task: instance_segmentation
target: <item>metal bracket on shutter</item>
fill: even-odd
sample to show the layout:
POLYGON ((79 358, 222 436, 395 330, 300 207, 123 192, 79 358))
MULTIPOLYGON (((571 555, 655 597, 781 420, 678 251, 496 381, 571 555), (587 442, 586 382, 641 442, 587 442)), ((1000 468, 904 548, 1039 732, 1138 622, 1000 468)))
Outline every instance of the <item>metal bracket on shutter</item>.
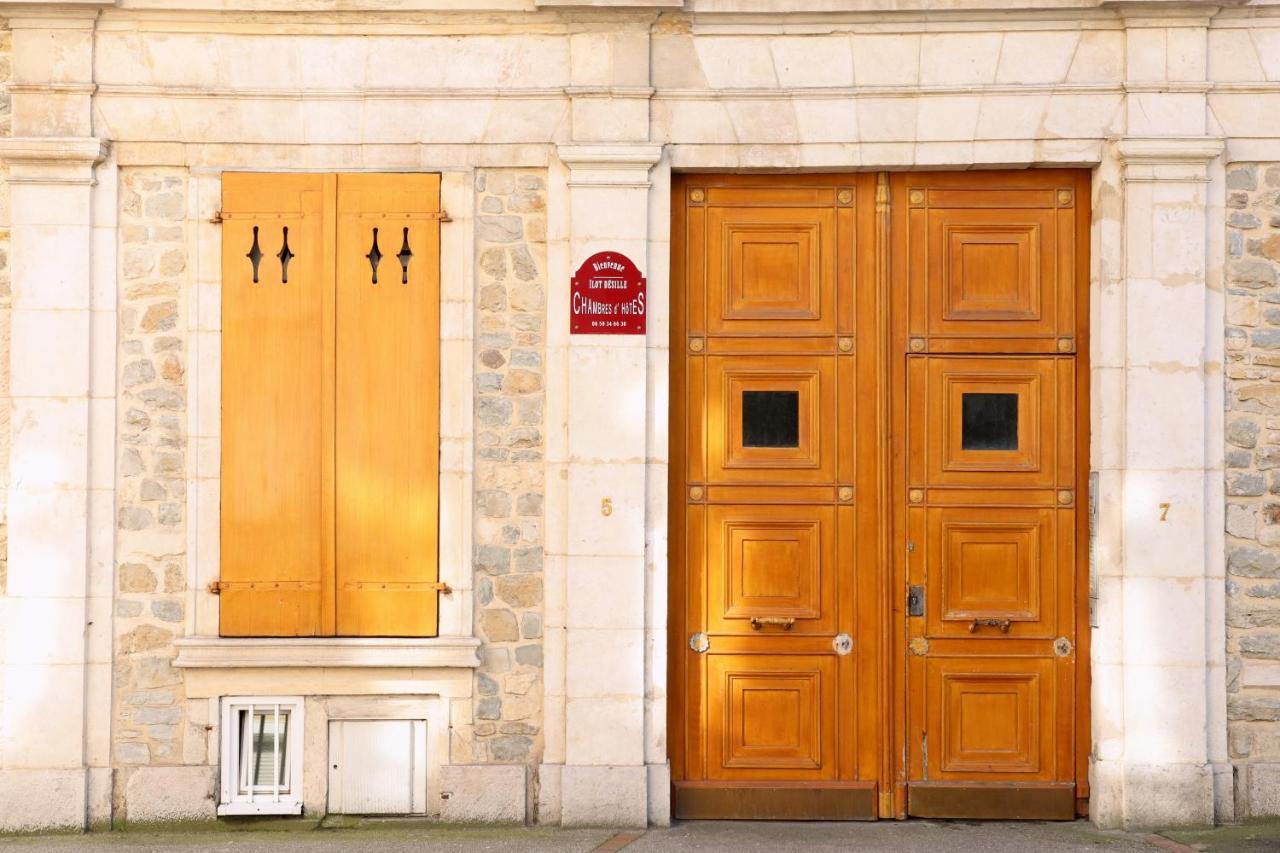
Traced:
POLYGON ((210 594, 219 595, 224 587, 223 581, 215 580, 208 584, 207 590, 210 594))

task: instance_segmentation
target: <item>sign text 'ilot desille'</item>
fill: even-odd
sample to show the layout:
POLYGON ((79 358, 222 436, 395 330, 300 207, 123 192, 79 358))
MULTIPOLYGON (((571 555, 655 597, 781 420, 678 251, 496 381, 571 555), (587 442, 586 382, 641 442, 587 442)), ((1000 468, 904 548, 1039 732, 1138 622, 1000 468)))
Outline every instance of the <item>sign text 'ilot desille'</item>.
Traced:
POLYGON ((646 334, 646 280, 632 261, 621 253, 606 251, 591 255, 580 267, 571 282, 571 334, 646 334))

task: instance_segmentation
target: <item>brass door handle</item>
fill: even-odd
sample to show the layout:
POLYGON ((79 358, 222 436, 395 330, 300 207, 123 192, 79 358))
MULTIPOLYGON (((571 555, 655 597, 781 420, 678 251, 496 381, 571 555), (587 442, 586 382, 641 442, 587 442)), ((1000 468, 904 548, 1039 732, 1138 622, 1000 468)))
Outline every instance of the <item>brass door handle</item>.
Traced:
POLYGON ((968 627, 968 631, 972 633, 976 632, 979 627, 995 627, 1000 629, 1001 633, 1008 633, 1011 626, 1011 621, 1007 619, 1002 620, 992 619, 974 619, 968 627))
POLYGON ((751 617, 749 621, 753 630, 759 630, 766 625, 775 625, 789 631, 795 623, 794 617, 751 617))

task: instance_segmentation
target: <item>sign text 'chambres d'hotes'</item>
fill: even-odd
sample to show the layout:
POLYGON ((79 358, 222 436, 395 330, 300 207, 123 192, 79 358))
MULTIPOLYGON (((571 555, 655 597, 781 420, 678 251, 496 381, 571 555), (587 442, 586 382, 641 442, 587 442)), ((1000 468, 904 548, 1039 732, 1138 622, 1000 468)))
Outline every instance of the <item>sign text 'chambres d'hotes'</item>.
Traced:
POLYGON ((621 253, 606 251, 591 255, 581 266, 571 281, 571 317, 570 332, 574 334, 644 334, 646 330, 646 280, 632 261, 621 253))

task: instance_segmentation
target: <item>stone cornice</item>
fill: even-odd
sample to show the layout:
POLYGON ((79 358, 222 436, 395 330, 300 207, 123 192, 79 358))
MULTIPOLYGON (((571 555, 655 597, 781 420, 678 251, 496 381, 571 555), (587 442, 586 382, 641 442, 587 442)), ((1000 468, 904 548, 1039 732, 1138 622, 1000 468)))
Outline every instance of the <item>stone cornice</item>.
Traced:
POLYGON ((1127 163, 1137 162, 1170 164, 1174 163, 1207 162, 1217 157, 1224 149, 1224 140, 1216 137, 1131 137, 1116 140, 1116 146, 1122 160, 1127 163))
POLYGON ((1153 182, 1198 183, 1208 181, 1208 164, 1223 153, 1225 146, 1224 139, 1212 137, 1134 137, 1115 140, 1115 150, 1124 167, 1124 181, 1129 182, 1153 182))
POLYGON ((79 26, 91 25, 103 9, 115 7, 118 0, 0 0, 0 16, 10 20, 10 25, 16 28, 41 25, 37 22, 63 21, 62 27, 74 26, 70 21, 77 20, 87 22, 79 26))
POLYGON ((633 9, 637 8, 668 9, 682 9, 685 0, 534 0, 534 5, 539 8, 620 8, 633 9))
POLYGON ((109 141, 94 137, 12 137, 0 139, 0 159, 9 169, 8 182, 14 184, 26 183, 93 184, 93 167, 106 158, 109 148, 109 141))
POLYGON ((570 144, 558 146, 557 152, 560 159, 571 170, 570 186, 620 187, 636 188, 650 186, 648 172, 662 157, 663 145, 654 143, 603 143, 599 144, 570 144))
POLYGON ((174 667, 216 669, 239 668, 315 667, 334 668, 473 668, 481 665, 478 655, 479 639, 468 636, 442 636, 422 639, 376 638, 251 638, 188 637, 175 640, 177 655, 173 663, 174 667))

